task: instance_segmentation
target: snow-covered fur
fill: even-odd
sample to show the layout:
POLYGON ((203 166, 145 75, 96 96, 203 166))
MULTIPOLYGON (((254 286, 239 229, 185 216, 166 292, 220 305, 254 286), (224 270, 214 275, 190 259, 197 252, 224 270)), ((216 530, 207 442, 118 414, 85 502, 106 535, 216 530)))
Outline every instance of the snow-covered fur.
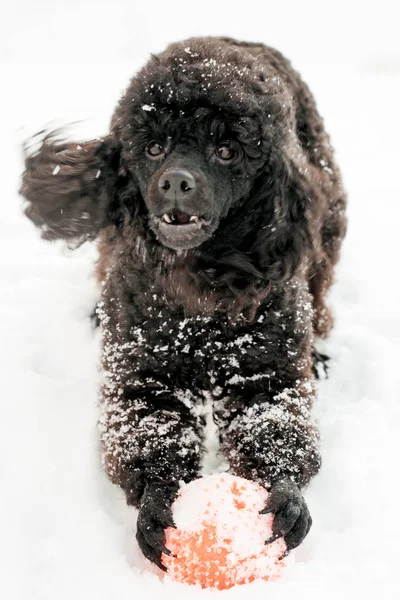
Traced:
POLYGON ((132 81, 116 109, 109 134, 101 142, 60 143, 48 136, 38 153, 27 159, 21 192, 28 201, 26 213, 42 230, 47 239, 85 240, 100 237, 99 274, 103 289, 99 312, 103 336, 104 383, 101 394, 102 415, 100 425, 105 467, 110 478, 125 490, 128 503, 139 507, 138 540, 145 555, 161 566, 165 527, 173 520, 169 508, 180 482, 198 477, 204 452, 205 404, 211 398, 223 452, 232 472, 272 489, 270 509, 275 513, 274 534, 284 534, 289 549, 301 543, 312 522, 298 488, 307 484, 319 469, 318 432, 309 415, 316 389, 312 369, 313 335, 326 336, 333 322, 324 301, 345 231, 345 198, 327 135, 309 90, 281 53, 262 45, 241 43, 228 39, 204 38, 171 45, 164 53, 153 57, 132 81), (197 186, 193 202, 208 218, 200 243, 179 248, 163 242, 156 216, 162 213, 161 174, 177 166, 196 174, 197 186), (213 153, 222 143, 234 149, 233 159, 225 164, 213 153), (160 158, 145 155, 151 141, 164 148, 160 158))

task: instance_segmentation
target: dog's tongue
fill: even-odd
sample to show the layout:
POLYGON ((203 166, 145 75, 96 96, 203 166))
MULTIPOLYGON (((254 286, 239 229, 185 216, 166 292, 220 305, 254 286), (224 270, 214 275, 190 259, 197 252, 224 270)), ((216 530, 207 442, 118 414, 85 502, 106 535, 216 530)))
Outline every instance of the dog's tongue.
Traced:
POLYGON ((174 214, 175 220, 180 223, 184 224, 189 222, 191 216, 186 213, 179 211, 175 211, 174 214))

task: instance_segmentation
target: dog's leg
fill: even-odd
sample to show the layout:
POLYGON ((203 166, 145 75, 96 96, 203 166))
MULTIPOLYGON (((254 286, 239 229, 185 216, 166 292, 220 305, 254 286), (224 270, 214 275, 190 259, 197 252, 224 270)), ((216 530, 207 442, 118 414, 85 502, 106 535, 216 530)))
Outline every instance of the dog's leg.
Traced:
POLYGON ((289 550, 297 546, 307 534, 311 520, 306 504, 299 490, 308 483, 318 471, 320 462, 318 430, 312 420, 310 412, 316 390, 312 367, 312 309, 309 295, 304 293, 304 286, 299 284, 271 297, 260 310, 252 323, 242 324, 230 333, 230 338, 226 344, 226 356, 216 356, 214 362, 214 377, 218 386, 214 394, 214 411, 220 432, 222 452, 230 463, 231 471, 236 475, 258 482, 271 492, 268 508, 275 515, 273 527, 274 536, 284 535, 289 550))
MULTIPOLYGON (((229 460, 231 471, 236 475, 258 482, 272 492, 267 509, 275 514, 273 529, 275 539, 283 535, 289 550, 299 545, 307 534, 311 525, 311 518, 304 500, 299 490, 303 486, 317 473, 320 465, 320 457, 318 447, 318 432, 310 417, 307 405, 302 395, 305 391, 300 384, 294 388, 286 388, 270 402, 265 395, 258 394, 257 400, 239 410, 235 408, 235 417, 228 424, 225 416, 225 426, 222 432, 222 451, 229 460)), ((229 400, 226 399, 224 415, 229 414, 229 400)), ((247 397, 247 392, 243 389, 243 396, 247 397)), ((304 387, 308 386, 310 382, 304 382, 304 387)))
MULTIPOLYGON (((182 353, 185 322, 172 317, 163 301, 156 308, 153 303, 148 307, 134 305, 132 293, 110 277, 104 289, 103 298, 97 307, 101 323, 103 347, 102 363, 104 375, 100 404, 102 412, 100 423, 101 440, 103 448, 105 469, 111 480, 124 490, 128 504, 139 509, 137 525, 137 540, 144 555, 162 569, 161 554, 166 551, 164 529, 172 524, 171 504, 176 495, 180 482, 189 482, 199 476, 204 450, 203 446, 205 419, 202 409, 203 399, 201 392, 202 370, 197 362, 187 360, 188 354, 182 353), (151 315, 143 315, 141 311, 148 311, 151 315)), ((140 299, 142 303, 150 302, 148 295, 140 299)), ((153 293, 150 299, 155 301, 153 293)))
POLYGON ((127 503, 139 509, 137 524, 137 540, 144 555, 162 569, 161 554, 168 551, 165 547, 165 528, 174 525, 170 506, 176 495, 181 481, 188 482, 198 477, 203 450, 203 420, 191 411, 175 396, 168 395, 154 375, 147 378, 148 388, 143 387, 146 383, 145 377, 135 389, 116 390, 105 390, 103 398, 103 413, 100 424, 104 456, 105 468, 111 480, 121 486, 125 492, 127 503))

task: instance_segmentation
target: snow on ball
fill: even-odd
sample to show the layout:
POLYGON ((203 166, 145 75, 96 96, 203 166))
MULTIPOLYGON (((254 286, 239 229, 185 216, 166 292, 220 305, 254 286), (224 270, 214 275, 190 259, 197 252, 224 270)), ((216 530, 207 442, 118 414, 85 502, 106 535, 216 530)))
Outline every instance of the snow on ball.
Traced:
POLYGON ((284 560, 279 560, 287 547, 281 537, 271 544, 265 546, 265 541, 272 536, 272 524, 273 518, 272 514, 261 515, 260 511, 265 507, 268 496, 268 492, 256 483, 224 473, 212 475, 198 479, 182 487, 172 507, 174 518, 177 528, 167 528, 166 533, 166 545, 172 553, 171 557, 164 554, 162 560, 169 574, 173 579, 190 584, 200 584, 202 588, 211 587, 221 589, 226 589, 236 585, 248 583, 257 579, 270 580, 277 579, 286 565, 284 560))

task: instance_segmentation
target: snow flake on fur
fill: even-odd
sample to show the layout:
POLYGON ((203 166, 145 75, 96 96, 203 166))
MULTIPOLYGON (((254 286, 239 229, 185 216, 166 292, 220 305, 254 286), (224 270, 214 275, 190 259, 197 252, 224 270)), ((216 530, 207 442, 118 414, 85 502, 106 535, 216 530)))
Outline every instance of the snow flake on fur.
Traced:
POLYGON ((104 301, 100 303, 98 312, 103 334, 103 357, 102 416, 99 423, 106 467, 111 478, 123 485, 125 472, 130 469, 129 465, 141 463, 148 477, 189 480, 197 475, 204 452, 205 398, 212 397, 214 418, 220 430, 223 451, 230 462, 233 471, 267 485, 285 473, 301 485, 318 466, 317 435, 309 413, 315 391, 306 354, 302 356, 302 348, 311 342, 310 326, 312 311, 305 287, 301 282, 291 282, 284 291, 289 303, 286 307, 276 308, 281 292, 275 296, 273 292, 250 323, 242 313, 234 318, 220 311, 213 316, 190 316, 170 307, 154 289, 144 297, 149 304, 130 308, 131 314, 125 314, 125 308, 105 286, 104 301), (282 322, 287 326, 282 336, 282 322))

